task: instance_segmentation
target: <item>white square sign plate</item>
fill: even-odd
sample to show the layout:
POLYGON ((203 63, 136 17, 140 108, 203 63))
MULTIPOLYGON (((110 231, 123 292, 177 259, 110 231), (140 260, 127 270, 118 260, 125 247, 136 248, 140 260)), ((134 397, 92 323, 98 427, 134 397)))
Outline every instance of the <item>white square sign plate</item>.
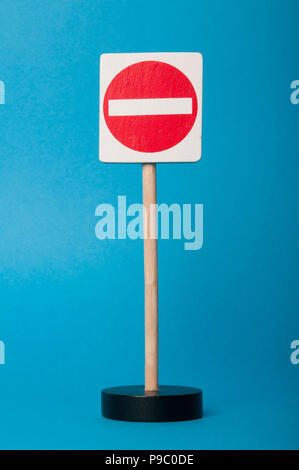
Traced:
POLYGON ((123 53, 121 54, 102 54, 100 60, 100 131, 99 154, 100 160, 104 162, 132 163, 161 162, 194 162, 199 160, 201 156, 202 98, 202 55, 198 53, 123 53))

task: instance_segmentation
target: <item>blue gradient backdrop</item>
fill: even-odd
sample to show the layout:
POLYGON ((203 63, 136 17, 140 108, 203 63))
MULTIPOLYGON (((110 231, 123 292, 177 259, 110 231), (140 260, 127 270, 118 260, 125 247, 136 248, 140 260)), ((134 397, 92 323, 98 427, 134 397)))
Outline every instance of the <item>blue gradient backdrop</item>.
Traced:
POLYGON ((298 448, 298 405, 299 367, 290 363, 290 342, 299 337, 297 269, 298 259, 298 139, 299 107, 290 103, 290 82, 299 78, 298 1, 255 0, 121 1, 2 0, 0 4, 0 78, 6 84, 6 104, 0 107, 0 261, 1 267, 0 338, 6 345, 6 364, 0 367, 0 447, 4 449, 119 449, 158 448, 233 449, 298 448), (106 165, 98 163, 98 65, 101 52, 200 51, 204 57, 203 158, 198 164, 168 164, 157 167, 159 202, 204 203, 204 247, 196 252, 183 250, 183 241, 159 241, 160 329, 160 383, 199 386, 204 390, 205 419, 193 422, 158 424, 112 422, 100 417, 100 391, 103 386, 143 383, 143 253, 141 241, 121 240, 100 241, 94 236, 96 206, 102 202, 115 203, 118 195, 127 195, 128 203, 141 202, 141 165, 106 165))

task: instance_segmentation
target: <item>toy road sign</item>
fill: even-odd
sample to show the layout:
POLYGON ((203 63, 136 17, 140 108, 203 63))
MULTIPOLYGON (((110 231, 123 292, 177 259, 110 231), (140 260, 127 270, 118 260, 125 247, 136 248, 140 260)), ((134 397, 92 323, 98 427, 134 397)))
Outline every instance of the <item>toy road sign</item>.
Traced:
POLYGON ((127 54, 102 54, 100 62, 100 145, 99 152, 100 160, 104 162, 135 163, 182 162, 194 162, 199 160, 201 156, 202 86, 202 55, 197 53, 129 53, 127 54))
POLYGON ((144 303, 145 333, 145 377, 144 386, 119 387, 102 390, 102 415, 107 418, 130 421, 176 421, 202 418, 202 391, 196 388, 159 385, 158 376, 158 278, 157 245, 157 215, 153 219, 150 208, 157 203, 156 192, 156 163, 165 162, 195 162, 201 158, 202 71, 202 56, 198 53, 139 53, 137 54, 105 54, 101 56, 100 67, 100 160, 104 162, 142 163, 143 201, 144 210, 143 215, 145 231, 144 244, 144 303))

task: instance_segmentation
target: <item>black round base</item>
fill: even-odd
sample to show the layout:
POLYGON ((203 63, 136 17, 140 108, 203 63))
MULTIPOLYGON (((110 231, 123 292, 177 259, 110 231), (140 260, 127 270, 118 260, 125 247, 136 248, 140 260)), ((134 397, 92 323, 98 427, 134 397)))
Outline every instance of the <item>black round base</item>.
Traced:
POLYGON ((175 386, 160 386, 158 391, 152 392, 145 392, 144 386, 124 386, 120 387, 109 388, 102 390, 102 415, 106 418, 118 420, 129 421, 157 422, 190 420, 197 419, 202 417, 202 391, 196 388, 175 386))

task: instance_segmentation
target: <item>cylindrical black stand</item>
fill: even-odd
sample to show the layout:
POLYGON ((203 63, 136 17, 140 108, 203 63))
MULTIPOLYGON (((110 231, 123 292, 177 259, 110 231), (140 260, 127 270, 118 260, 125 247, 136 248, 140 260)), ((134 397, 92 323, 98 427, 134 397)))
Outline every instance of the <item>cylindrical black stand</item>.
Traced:
POLYGON ((202 417, 202 391, 196 388, 175 386, 160 386, 158 391, 152 392, 146 392, 143 386, 125 386, 121 387, 107 388, 102 391, 102 415, 107 418, 118 420, 129 421, 159 422, 168 421, 178 421, 198 419, 202 417))

